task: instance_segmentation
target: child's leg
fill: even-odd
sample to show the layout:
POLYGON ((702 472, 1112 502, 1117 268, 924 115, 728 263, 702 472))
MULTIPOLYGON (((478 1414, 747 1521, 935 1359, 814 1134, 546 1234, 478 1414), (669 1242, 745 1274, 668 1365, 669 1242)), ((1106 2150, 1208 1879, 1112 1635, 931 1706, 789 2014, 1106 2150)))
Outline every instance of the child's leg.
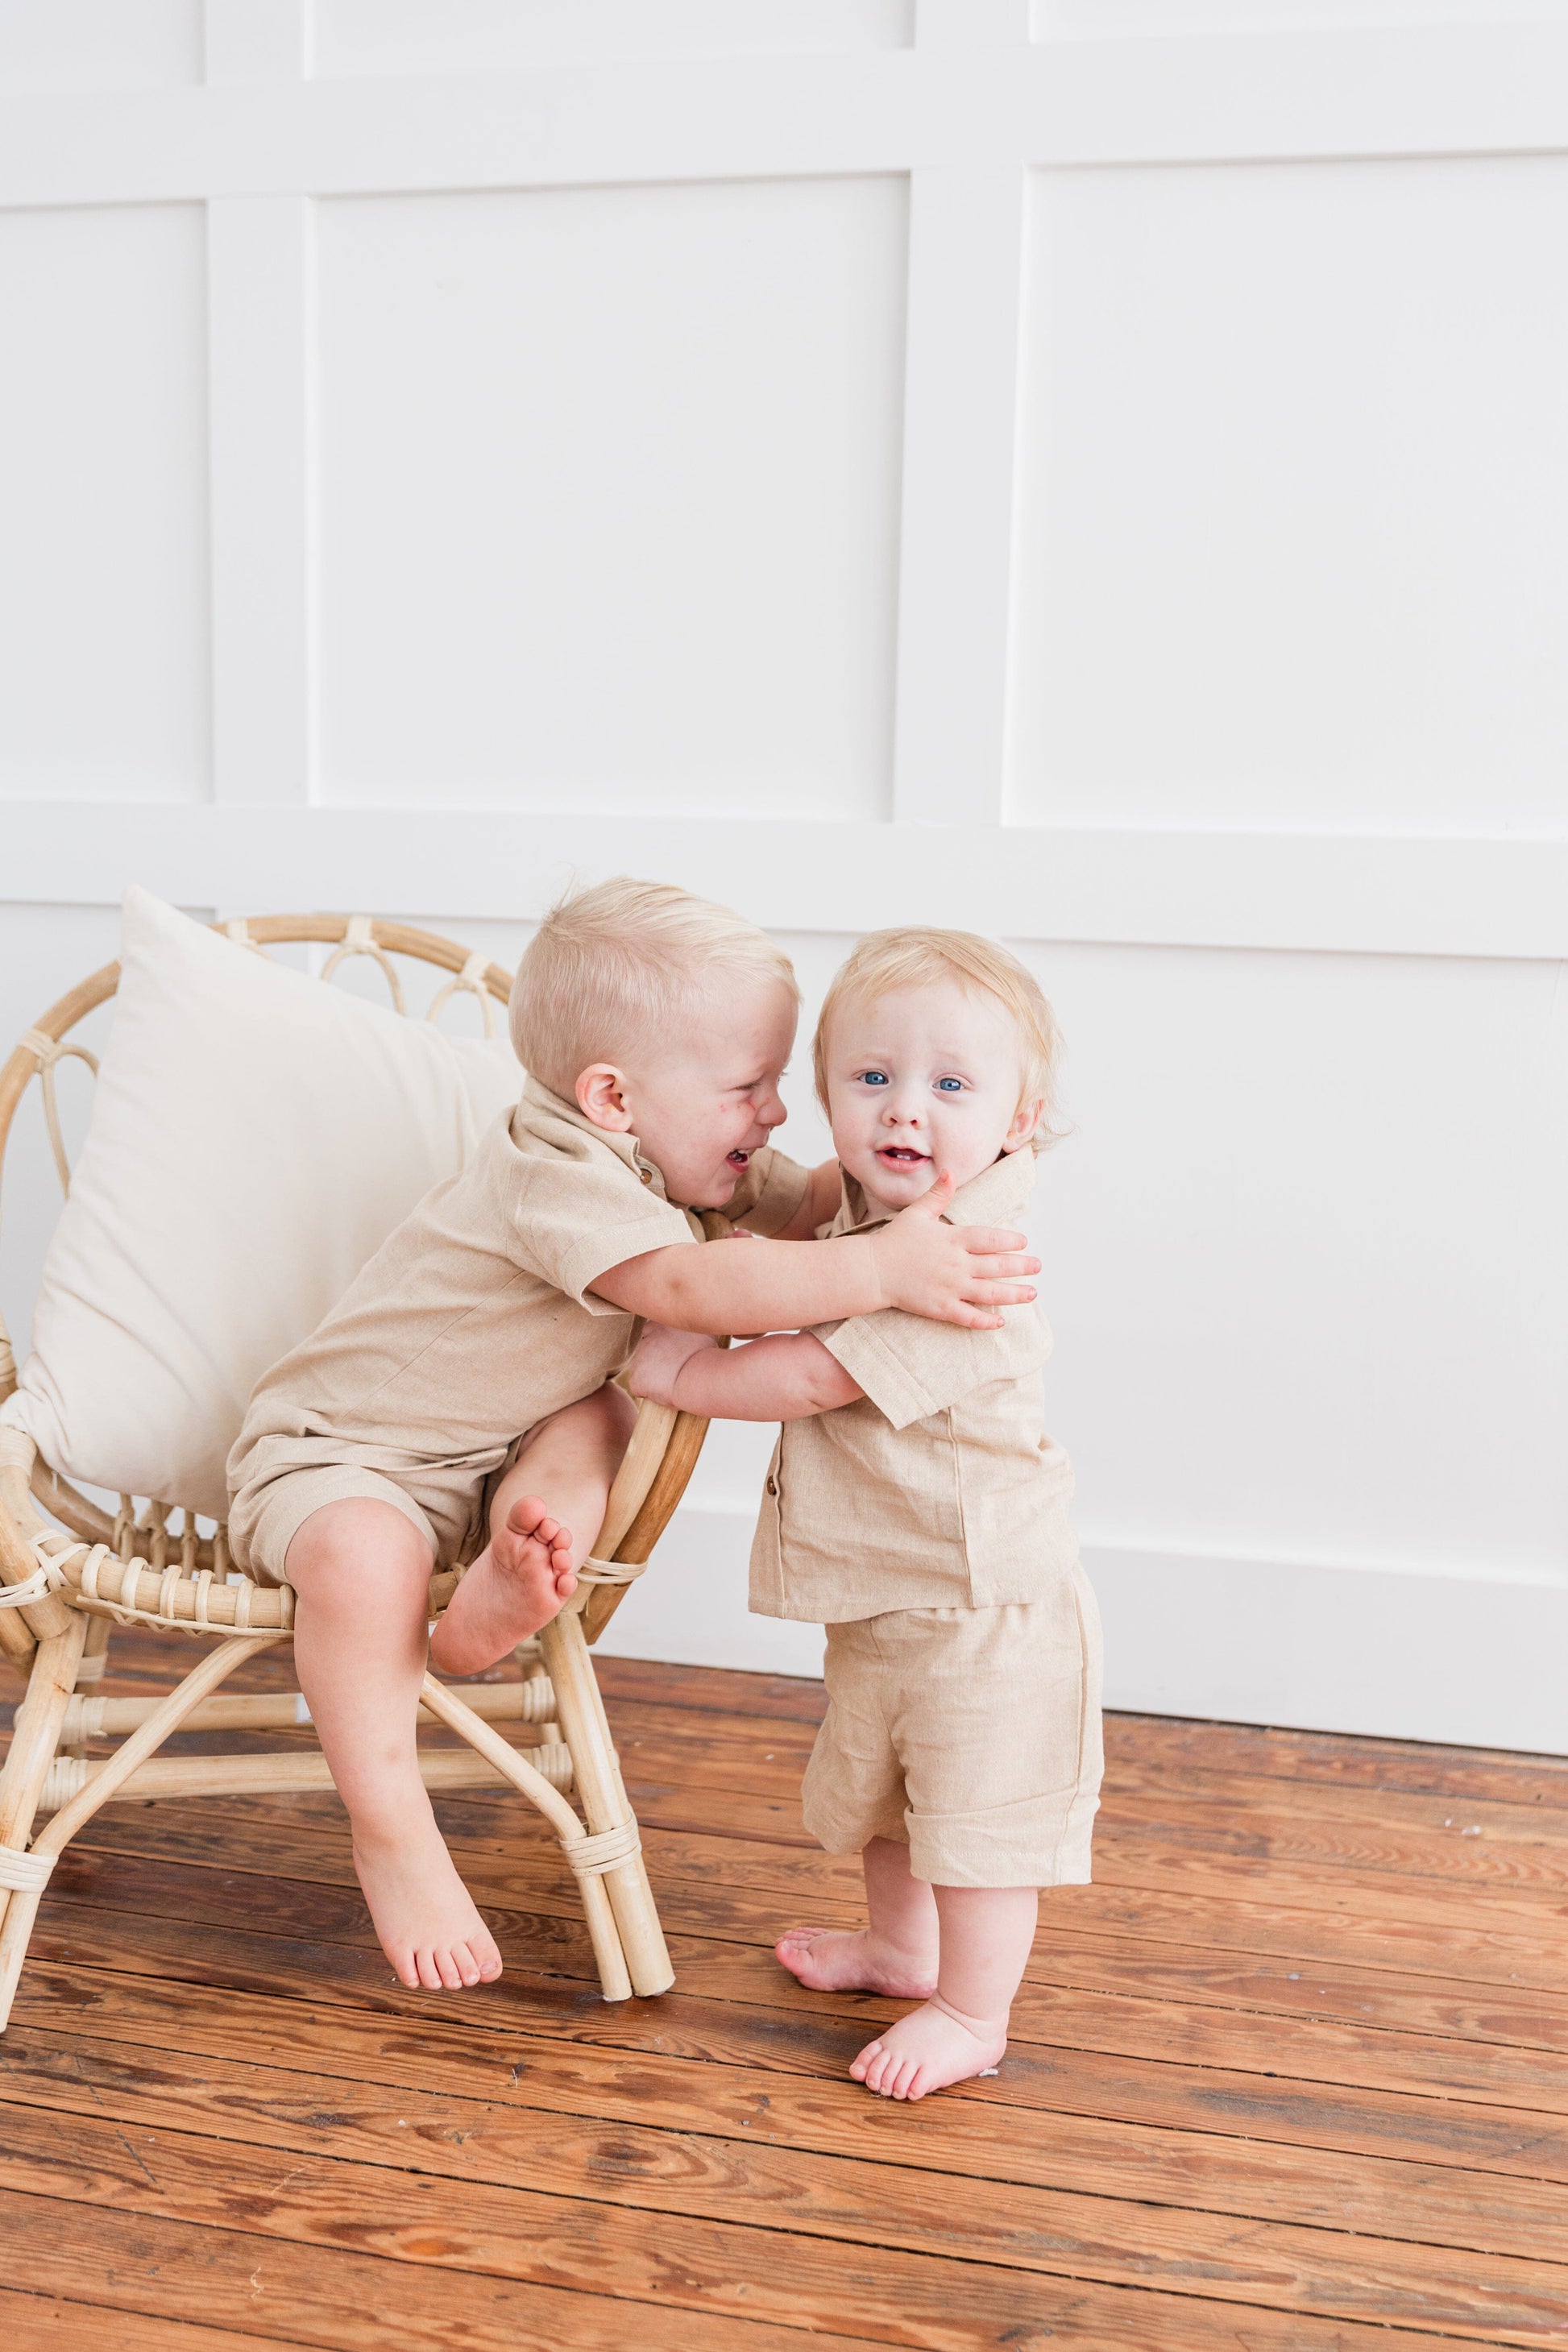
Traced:
POLYGON ((996 2066, 1005 2053, 1009 2012, 1031 1950, 1037 1917, 1037 1891, 1033 1887, 988 1889, 939 1885, 931 1890, 940 1924, 940 1969, 935 1995, 865 2047, 850 2066, 851 2074, 885 2097, 916 2098, 996 2066))
POLYGON ((418 1769, 416 1728, 418 1693, 426 1666, 430 1548, 416 1528, 390 1504, 366 1498, 326 1504, 303 1521, 289 1547, 286 1573, 296 1592, 295 1650, 300 1685, 353 1826, 354 1864, 383 1948, 404 1985, 454 1989, 492 1979, 501 1972, 500 1954, 446 1851, 418 1769))
POLYGON ((430 1660, 444 1675, 482 1672, 555 1615, 575 1588, 574 1570, 591 1551, 602 1523, 608 1492, 636 1419, 636 1407, 619 1388, 608 1384, 541 1423, 495 1490, 490 1507, 490 1542, 467 1571, 430 1642, 430 1660))
POLYGON ((811 1990, 860 1990, 903 1997, 929 1996, 938 1984, 939 1916, 932 1887, 911 1874, 908 1844, 878 1836, 868 1843, 862 1853, 869 1926, 855 1932, 802 1927, 789 1930, 774 1947, 778 1960, 811 1990))

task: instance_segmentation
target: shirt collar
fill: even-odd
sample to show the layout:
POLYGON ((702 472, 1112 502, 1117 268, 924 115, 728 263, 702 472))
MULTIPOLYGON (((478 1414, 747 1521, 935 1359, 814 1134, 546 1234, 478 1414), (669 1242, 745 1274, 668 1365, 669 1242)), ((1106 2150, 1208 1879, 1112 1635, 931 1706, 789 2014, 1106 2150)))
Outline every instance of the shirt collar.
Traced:
MULTIPOLYGON (((1032 1192, 1037 1171, 1035 1151, 1026 1144, 1012 1153, 1005 1153, 958 1189, 942 1219, 954 1225, 992 1223, 1021 1212, 1032 1192)), ((893 1212, 871 1208, 859 1183, 841 1169, 841 1208, 837 1223, 840 1233, 869 1229, 890 1222, 893 1212)))
POLYGON ((605 1129, 587 1118, 575 1103, 564 1100, 531 1075, 524 1078, 519 1111, 531 1111, 537 1116, 528 1123, 536 1125, 539 1115, 571 1126, 624 1162, 659 1200, 668 1199, 662 1172, 642 1154, 636 1137, 605 1129))

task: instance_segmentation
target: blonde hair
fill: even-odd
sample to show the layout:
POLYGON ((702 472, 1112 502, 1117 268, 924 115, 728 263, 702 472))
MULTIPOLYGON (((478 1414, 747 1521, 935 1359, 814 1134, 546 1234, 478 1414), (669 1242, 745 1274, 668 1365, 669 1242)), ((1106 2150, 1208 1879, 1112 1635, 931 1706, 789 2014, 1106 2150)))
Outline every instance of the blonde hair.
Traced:
POLYGON ((618 877, 589 888, 570 890, 549 912, 521 959, 510 997, 510 1033, 519 1059, 546 1087, 569 1099, 581 1071, 597 1062, 623 1063, 652 1053, 672 1027, 685 1026, 711 1006, 715 987, 737 980, 772 980, 801 1001, 792 963, 766 933, 731 911, 672 886, 618 877))
POLYGON ((828 1033, 835 1015, 850 1001, 865 1003, 900 990, 953 982, 967 993, 990 995, 1008 1011, 1016 1024, 1020 1066, 1019 1104, 1039 1097, 1044 1107, 1032 1139, 1037 1151, 1056 1141, 1055 1089, 1064 1047, 1053 1010, 1032 972, 1006 949, 977 935, 953 929, 909 928, 884 929, 863 938, 834 977, 821 1009, 813 1047, 816 1095, 825 1110, 828 1108, 826 1059, 828 1033))

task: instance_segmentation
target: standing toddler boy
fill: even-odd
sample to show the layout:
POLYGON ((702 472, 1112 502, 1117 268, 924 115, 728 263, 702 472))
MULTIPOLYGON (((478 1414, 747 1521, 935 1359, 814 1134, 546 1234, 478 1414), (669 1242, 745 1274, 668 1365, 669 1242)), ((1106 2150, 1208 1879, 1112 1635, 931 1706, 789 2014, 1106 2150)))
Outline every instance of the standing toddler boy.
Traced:
MULTIPOLYGON (((782 1421, 752 1555, 752 1608, 767 1614, 826 1622, 828 1709, 805 1779, 805 1822, 830 1852, 861 1853, 870 1924, 856 1934, 797 1927, 777 1944, 778 1958, 808 1987, 920 1997, 923 2004, 867 2045, 849 2071, 882 2095, 914 2098, 996 2066, 1037 1924, 1038 1887, 1086 1882, 1101 1768, 1100 1621, 1066 1513, 1073 1482, 1066 1454, 1044 1433, 1040 1374, 1051 1340, 1037 1309, 1018 1302, 992 1328, 954 1328, 887 1307, 721 1352, 698 1333, 648 1329, 631 1365, 632 1390, 706 1416, 782 1421)), ((839 1212, 821 1231, 829 1238, 885 1233, 911 1204, 948 1199, 953 1217, 1016 1221, 1033 1187, 1036 1150, 1047 1130, 1058 1038, 1051 1010, 1030 973, 1005 950, 963 932, 877 933, 858 947, 831 985, 816 1037, 816 1076, 842 1171, 839 1212)))

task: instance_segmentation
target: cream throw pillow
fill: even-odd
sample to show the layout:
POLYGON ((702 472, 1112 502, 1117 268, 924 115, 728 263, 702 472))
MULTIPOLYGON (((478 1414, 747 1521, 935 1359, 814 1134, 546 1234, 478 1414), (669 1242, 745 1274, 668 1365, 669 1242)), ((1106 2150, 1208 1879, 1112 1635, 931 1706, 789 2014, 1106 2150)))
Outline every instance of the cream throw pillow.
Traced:
POLYGON ((482 1129, 517 1100, 522 1076, 508 1045, 456 1038, 260 957, 135 887, 124 900, 122 973, 86 1140, 43 1269, 31 1354, 0 1420, 26 1430, 58 1471, 90 1484, 226 1516, 225 1463, 255 1381, 320 1321, 384 1238, 432 1186, 461 1168, 482 1129))

